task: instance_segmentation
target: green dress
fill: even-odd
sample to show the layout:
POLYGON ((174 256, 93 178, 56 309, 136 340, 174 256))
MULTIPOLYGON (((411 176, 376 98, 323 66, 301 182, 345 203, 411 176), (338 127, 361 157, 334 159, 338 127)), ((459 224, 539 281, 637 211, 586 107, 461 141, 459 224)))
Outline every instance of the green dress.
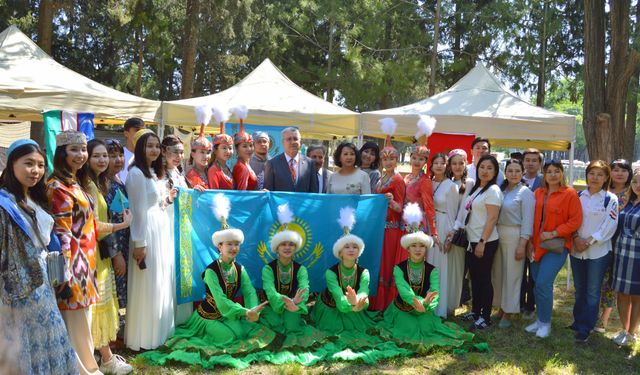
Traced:
POLYGON ((339 338, 336 341, 326 344, 317 351, 322 353, 322 357, 327 360, 362 360, 367 363, 375 363, 379 359, 410 355, 410 351, 400 348, 391 341, 384 341, 373 333, 378 322, 377 314, 366 310, 367 305, 364 309, 358 312, 353 312, 345 294, 347 286, 351 286, 356 292, 358 298, 369 297, 369 271, 357 265, 350 269, 340 263, 328 269, 325 273, 327 287, 320 295, 311 313, 311 317, 315 322, 317 328, 339 338))
POLYGON ((246 368, 254 358, 245 354, 265 347, 271 343, 275 337, 275 333, 264 325, 245 320, 245 315, 248 310, 258 305, 258 298, 249 276, 244 267, 233 261, 230 265, 218 260, 210 264, 203 274, 205 285, 205 298, 187 322, 176 328, 175 334, 159 349, 144 353, 140 356, 154 364, 163 365, 168 359, 194 365, 199 365, 205 368, 211 368, 217 365, 226 365, 238 368, 246 368), (233 301, 237 291, 241 291, 245 306, 233 301))
POLYGON ((382 337, 421 352, 430 349, 435 346, 447 346, 458 347, 472 340, 474 335, 465 331, 456 324, 449 322, 444 322, 432 312, 438 306, 439 296, 439 271, 432 265, 426 262, 415 263, 407 260, 395 266, 393 272, 396 286, 399 294, 384 313, 384 320, 381 326, 380 333, 382 337), (427 311, 423 313, 417 312, 413 306, 414 297, 422 302, 427 311), (431 303, 426 306, 424 299, 427 293, 434 291, 438 293, 431 303))
POLYGON ((264 291, 269 303, 262 312, 260 322, 285 337, 281 347, 285 349, 296 348, 307 348, 324 341, 327 336, 321 331, 307 324, 302 317, 308 313, 307 301, 309 294, 309 282, 307 268, 294 261, 284 267, 277 259, 262 268, 262 278, 264 291), (283 296, 287 296, 292 299, 296 296, 297 290, 306 289, 301 302, 296 306, 300 309, 294 312, 286 310, 283 296))

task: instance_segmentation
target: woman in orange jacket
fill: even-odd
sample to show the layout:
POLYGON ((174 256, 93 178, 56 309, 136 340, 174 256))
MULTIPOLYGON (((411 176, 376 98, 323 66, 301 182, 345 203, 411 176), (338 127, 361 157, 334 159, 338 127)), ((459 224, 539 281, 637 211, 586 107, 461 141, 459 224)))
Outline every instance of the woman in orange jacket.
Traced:
POLYGON ((543 184, 534 194, 536 199, 536 207, 534 217, 533 235, 528 250, 529 256, 532 261, 532 272, 535 284, 534 292, 537 308, 538 320, 524 329, 528 332, 533 333, 542 338, 549 336, 551 329, 551 316, 553 304, 553 284, 558 273, 565 263, 568 253, 571 248, 573 235, 580 227, 582 223, 582 208, 576 191, 566 185, 564 169, 560 161, 553 160, 546 163, 543 168, 544 179, 543 184))

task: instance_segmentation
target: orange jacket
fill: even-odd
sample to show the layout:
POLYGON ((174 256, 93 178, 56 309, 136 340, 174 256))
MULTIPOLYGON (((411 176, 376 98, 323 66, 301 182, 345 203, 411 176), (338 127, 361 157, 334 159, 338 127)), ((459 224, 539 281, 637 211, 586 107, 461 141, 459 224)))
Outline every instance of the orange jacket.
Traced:
POLYGON ((570 187, 562 187, 557 191, 550 194, 546 201, 545 210, 545 219, 541 230, 540 223, 542 219, 542 206, 548 189, 541 187, 536 190, 534 194, 536 201, 533 230, 532 241, 535 251, 534 258, 537 263, 548 251, 539 247, 541 231, 548 232, 557 231, 559 237, 565 238, 565 248, 571 249, 573 233, 579 229, 582 223, 582 207, 577 194, 576 190, 570 187))

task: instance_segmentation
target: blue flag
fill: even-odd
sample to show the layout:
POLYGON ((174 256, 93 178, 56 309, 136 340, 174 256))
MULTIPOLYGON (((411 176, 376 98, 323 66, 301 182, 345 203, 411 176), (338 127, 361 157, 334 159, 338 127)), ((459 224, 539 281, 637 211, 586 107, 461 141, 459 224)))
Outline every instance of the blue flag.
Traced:
MULTIPOLYGON (((294 221, 288 225, 288 229, 296 231, 302 237, 303 243, 293 259, 308 268, 311 291, 318 292, 325 288, 324 271, 339 261, 333 254, 333 243, 344 233, 337 222, 340 208, 348 206, 355 208, 356 220, 352 233, 362 238, 365 243, 364 252, 358 263, 368 269, 371 276, 371 285, 377 285, 383 240, 387 201, 383 195, 332 195, 282 192, 218 191, 206 191, 202 193, 188 189, 180 189, 175 206, 176 293, 179 303, 201 300, 205 296, 202 274, 207 266, 219 256, 212 242, 212 234, 222 227, 213 216, 213 195, 222 192, 232 201, 228 222, 229 226, 244 231, 245 239, 236 260, 246 268, 255 287, 262 288, 261 271, 264 265, 277 258, 270 248, 270 241, 280 226, 277 220, 277 207, 281 204, 288 203, 295 216, 294 221)), ((372 286, 372 294, 377 290, 372 286)))

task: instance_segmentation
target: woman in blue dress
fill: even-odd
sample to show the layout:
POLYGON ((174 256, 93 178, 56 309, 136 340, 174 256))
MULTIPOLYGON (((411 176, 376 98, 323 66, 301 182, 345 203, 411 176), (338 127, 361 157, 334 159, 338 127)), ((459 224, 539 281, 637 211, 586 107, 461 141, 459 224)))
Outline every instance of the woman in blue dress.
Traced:
POLYGON ((14 353, 3 353, 4 357, 15 361, 13 369, 22 374, 78 374, 76 358, 64 322, 58 309, 54 292, 50 284, 46 266, 47 247, 60 251, 56 236, 51 236, 54 223, 53 218, 46 212, 47 200, 44 181, 45 167, 45 157, 37 143, 31 140, 20 140, 13 143, 7 151, 7 166, 0 177, 0 308, 0 324, 3 320, 0 336, 14 353))

